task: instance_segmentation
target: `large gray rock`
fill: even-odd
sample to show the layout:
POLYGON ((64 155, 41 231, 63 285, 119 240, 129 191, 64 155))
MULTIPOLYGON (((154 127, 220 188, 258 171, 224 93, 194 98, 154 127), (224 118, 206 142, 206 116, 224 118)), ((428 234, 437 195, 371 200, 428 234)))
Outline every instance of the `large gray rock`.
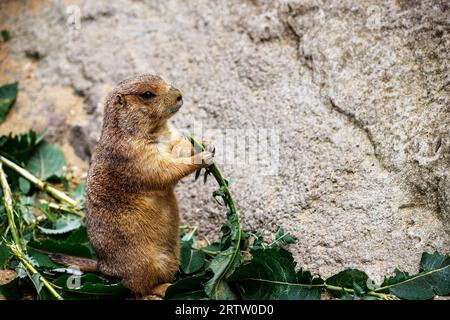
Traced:
MULTIPOLYGON (((67 25, 67 8, 61 1, 45 2, 33 12, 5 17, 5 9, 0 15, 15 29, 10 44, 10 57, 38 61, 32 76, 36 86, 22 87, 21 94, 33 96, 33 91, 57 85, 72 88, 73 94, 84 98, 84 121, 70 124, 65 133, 78 156, 86 160, 90 157, 100 130, 102 98, 113 85, 128 75, 145 72, 160 74, 184 91, 185 104, 173 120, 177 127, 191 132, 201 122, 206 130, 216 129, 205 135, 216 142, 218 160, 224 155, 223 145, 215 140, 227 129, 248 129, 247 138, 255 140, 258 129, 274 129, 278 134, 278 173, 269 175, 257 164, 222 164, 223 172, 230 178, 245 229, 266 229, 268 236, 281 225, 299 238, 292 248, 299 263, 312 270, 326 276, 345 267, 359 267, 378 278, 398 267, 415 272, 423 250, 450 251, 449 223, 450 207, 449 149, 450 125, 448 72, 449 50, 449 11, 445 1, 333 1, 160 1, 105 1, 80 1, 81 22, 79 31, 67 25)), ((225 219, 223 210, 212 200, 210 194, 215 188, 213 181, 204 186, 188 177, 178 188, 183 220, 198 227, 208 239, 217 238, 220 225, 225 219)), ((35 105, 36 109, 47 112, 45 105, 35 105)), ((18 100, 17 110, 28 108, 18 100)))

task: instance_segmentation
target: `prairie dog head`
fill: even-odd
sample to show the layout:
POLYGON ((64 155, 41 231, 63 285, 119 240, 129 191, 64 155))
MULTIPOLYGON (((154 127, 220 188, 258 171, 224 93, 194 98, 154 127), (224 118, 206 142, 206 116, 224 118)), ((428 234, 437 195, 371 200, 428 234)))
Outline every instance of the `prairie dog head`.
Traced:
POLYGON ((167 119, 173 115, 179 110, 183 103, 182 94, 180 90, 171 86, 159 76, 146 74, 129 78, 119 83, 117 87, 108 95, 105 108, 104 128, 113 126, 123 132, 143 137, 151 135, 166 123, 167 119))

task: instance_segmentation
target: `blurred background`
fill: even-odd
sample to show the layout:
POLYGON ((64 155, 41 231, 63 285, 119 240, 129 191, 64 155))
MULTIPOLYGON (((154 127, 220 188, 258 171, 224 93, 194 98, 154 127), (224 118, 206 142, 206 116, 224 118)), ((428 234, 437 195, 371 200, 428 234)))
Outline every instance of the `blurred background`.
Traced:
MULTIPOLYGON (((115 84, 128 76, 139 73, 159 74, 184 92, 184 106, 173 119, 175 126, 189 133, 198 122, 207 130, 274 129, 279 137, 277 172, 269 174, 257 166, 224 164, 223 173, 229 177, 246 229, 263 229, 269 237, 280 225, 299 239, 292 249, 298 262, 310 270, 328 276, 344 267, 358 267, 376 278, 398 267, 413 273, 423 250, 450 251, 450 116, 449 91, 450 13, 447 1, 376 1, 339 0, 327 1, 290 0, 198 1, 104 0, 94 1, 0 0, 0 30, 7 30, 10 39, 0 42, 0 84, 19 81, 19 96, 5 122, 0 125, 0 134, 47 129, 48 140, 62 146, 70 171, 83 179, 101 129, 103 98, 115 84)), ((214 183, 205 185, 189 176, 177 187, 183 223, 196 225, 201 233, 211 240, 218 238, 220 226, 225 219, 223 210, 211 199, 214 183)))

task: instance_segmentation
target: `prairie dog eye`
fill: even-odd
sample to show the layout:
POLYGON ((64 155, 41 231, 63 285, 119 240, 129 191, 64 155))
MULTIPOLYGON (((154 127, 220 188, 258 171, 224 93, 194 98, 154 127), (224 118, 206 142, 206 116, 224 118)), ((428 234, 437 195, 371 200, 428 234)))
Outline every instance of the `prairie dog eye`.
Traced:
POLYGON ((153 93, 149 91, 146 92, 140 95, 143 99, 148 100, 149 100, 155 97, 156 95, 153 93))

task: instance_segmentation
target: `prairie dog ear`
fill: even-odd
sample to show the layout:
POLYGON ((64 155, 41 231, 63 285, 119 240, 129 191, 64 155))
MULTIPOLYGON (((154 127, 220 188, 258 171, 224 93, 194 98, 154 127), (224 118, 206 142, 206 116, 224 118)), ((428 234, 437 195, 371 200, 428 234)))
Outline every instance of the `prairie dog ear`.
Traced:
POLYGON ((114 99, 114 103, 118 105, 121 108, 125 108, 126 106, 126 101, 123 95, 119 94, 118 93, 114 99))

